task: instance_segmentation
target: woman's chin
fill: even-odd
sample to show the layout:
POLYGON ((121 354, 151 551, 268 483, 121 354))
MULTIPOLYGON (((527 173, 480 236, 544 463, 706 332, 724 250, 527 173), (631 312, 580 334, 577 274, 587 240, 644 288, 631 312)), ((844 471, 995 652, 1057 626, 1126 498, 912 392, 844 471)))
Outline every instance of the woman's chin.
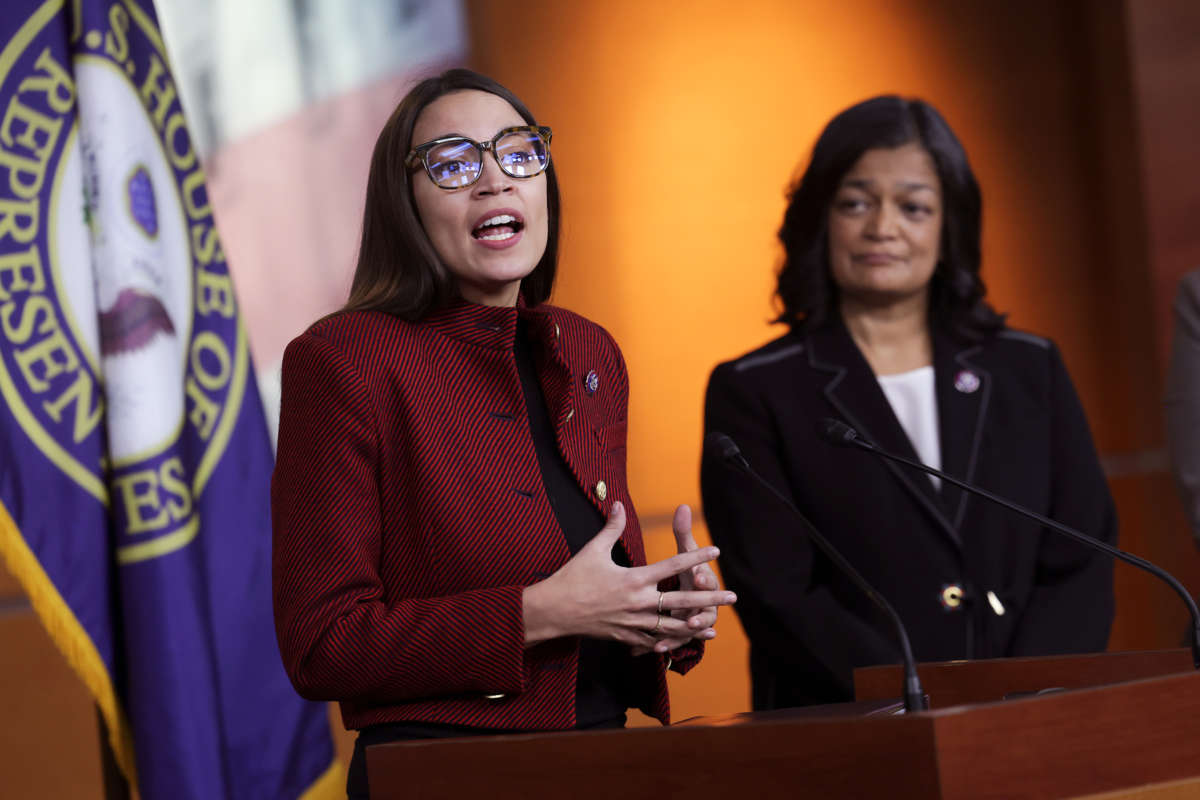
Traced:
POLYGON ((928 291, 928 284, 922 284, 916 285, 881 283, 876 285, 856 287, 852 290, 843 290, 844 305, 869 309, 893 306, 911 302, 925 297, 928 291))
POLYGON ((498 306, 508 306, 515 305, 523 276, 515 278, 506 278, 502 279, 459 281, 459 291, 462 297, 469 302, 485 305, 498 306))
POLYGON ((459 285, 473 285, 489 291, 505 287, 515 283, 518 284, 532 273, 536 267, 536 262, 531 262, 526 259, 491 260, 490 263, 479 265, 468 274, 459 274, 459 285))

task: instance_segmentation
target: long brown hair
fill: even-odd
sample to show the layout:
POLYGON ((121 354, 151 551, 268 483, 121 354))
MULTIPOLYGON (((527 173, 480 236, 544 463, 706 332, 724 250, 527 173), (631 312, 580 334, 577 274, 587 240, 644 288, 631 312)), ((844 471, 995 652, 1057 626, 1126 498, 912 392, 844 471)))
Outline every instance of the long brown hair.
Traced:
MULTIPOLYGON (((412 146, 412 132, 419 114, 432 102, 447 94, 468 89, 492 93, 508 102, 529 125, 539 124, 528 109, 512 92, 492 79, 468 69, 456 68, 418 82, 404 97, 385 124, 374 147, 368 177, 361 241, 349 298, 343 310, 381 310, 413 322, 459 298, 457 283, 439 257, 420 222, 413 197, 411 180, 428 180, 421 172, 410 173, 404 162, 412 146)), ((548 237, 545 252, 533 271, 522 280, 520 292, 528 305, 535 305, 549 299, 556 273, 560 209, 560 199, 553 159, 547 169, 548 237)))

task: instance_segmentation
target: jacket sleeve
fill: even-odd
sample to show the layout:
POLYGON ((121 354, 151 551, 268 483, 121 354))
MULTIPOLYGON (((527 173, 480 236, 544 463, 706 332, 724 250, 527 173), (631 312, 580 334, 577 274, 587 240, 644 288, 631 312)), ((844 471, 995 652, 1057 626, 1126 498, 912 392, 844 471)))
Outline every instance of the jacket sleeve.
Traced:
MULTIPOLYGON (((872 623, 846 608, 815 573, 816 552, 808 537, 798 529, 798 523, 778 499, 739 470, 730 467, 706 448, 702 458, 701 485, 705 516, 714 542, 721 548, 720 566, 728 584, 738 595, 737 611, 752 645, 777 664, 811 669, 814 661, 824 668, 823 682, 833 681, 846 696, 853 696, 853 668, 864 665, 900 662, 899 648, 876 630, 872 623)), ((705 431, 730 435, 755 472, 786 496, 792 497, 781 454, 785 446, 763 398, 745 386, 731 363, 715 369, 706 392, 705 431)))
POLYGON ((529 670, 524 644, 522 586, 499 586, 435 599, 386 598, 379 572, 382 535, 378 476, 379 436, 397 433, 380 431, 367 387, 349 360, 327 340, 308 333, 289 344, 283 360, 281 412, 276 465, 272 481, 273 589, 276 629, 284 666, 299 694, 309 699, 380 703, 467 693, 510 693, 524 690, 529 670))
MULTIPOLYGON (((1114 613, 1113 559, 1053 531, 1041 530, 1033 590, 1018 622, 1009 656, 1102 651, 1106 649, 1114 613)), ((1115 506, 1095 450, 1083 409, 1056 347, 1050 349, 1051 457, 1051 500, 1048 517, 1116 546, 1117 520, 1115 506)))
POLYGON ((1174 305, 1175 322, 1165 401, 1167 425, 1167 439, 1173 473, 1182 498, 1186 515, 1196 541, 1200 545, 1200 270, 1183 276, 1174 305))

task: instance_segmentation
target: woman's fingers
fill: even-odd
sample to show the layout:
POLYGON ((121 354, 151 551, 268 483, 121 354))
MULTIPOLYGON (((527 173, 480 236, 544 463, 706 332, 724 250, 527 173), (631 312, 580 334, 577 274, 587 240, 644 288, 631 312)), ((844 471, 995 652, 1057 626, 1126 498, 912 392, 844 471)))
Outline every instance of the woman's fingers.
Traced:
POLYGON ((691 532, 692 517, 690 507, 684 504, 677 507, 674 513, 672 526, 679 552, 689 552, 698 548, 691 532))
POLYGON ((613 547, 620 538, 624 530, 626 522, 626 517, 623 505, 620 501, 614 501, 605 524, 600 530, 585 546, 582 550, 599 549, 603 552, 606 559, 611 560, 611 551, 613 547))
POLYGON ((692 630, 676 635, 661 636, 653 641, 653 645, 636 645, 631 648, 632 655, 636 657, 644 655, 651 652, 666 653, 682 647, 695 640, 707 641, 716 638, 716 630, 712 627, 707 627, 699 630, 692 630))
POLYGON ((719 588, 719 584, 715 574, 712 568, 708 563, 704 563, 693 568, 692 573, 694 588, 705 590, 714 590, 719 588))
POLYGON ((614 501, 605 524, 586 546, 563 568, 564 576, 557 582, 574 587, 569 595, 590 598, 587 603, 575 603, 574 616, 581 618, 576 627, 561 626, 565 630, 599 638, 610 638, 628 645, 637 652, 662 651, 664 641, 671 650, 698 638, 709 638, 716 619, 716 607, 737 602, 733 592, 721 590, 708 563, 720 554, 716 547, 697 548, 690 532, 691 514, 688 506, 680 506, 676 511, 673 527, 681 553, 650 565, 632 568, 619 567, 612 562, 611 551, 625 529, 626 513, 622 503, 614 501), (657 588, 660 581, 679 575, 679 590, 664 592, 657 588))
POLYGON ((675 637, 682 637, 686 639, 691 639, 695 632, 688 627, 686 620, 680 620, 665 614, 657 615, 652 613, 638 616, 632 627, 644 631, 656 641, 666 638, 675 637))
POLYGON ((663 611, 680 609, 695 610, 701 610, 719 606, 733 605, 737 600, 736 594, 727 590, 711 591, 689 591, 682 590, 662 593, 662 607, 663 611))
POLYGON ((615 630, 613 634, 613 638, 622 643, 629 645, 635 649, 639 649, 643 652, 651 652, 659 640, 659 639, 647 632, 633 628, 626 628, 622 627, 615 630))
POLYGON ((686 645, 692 641, 698 639, 706 641, 715 638, 717 632, 712 627, 704 630, 677 637, 666 637, 659 640, 653 648, 655 652, 664 653, 675 650, 686 645))
POLYGON ((655 584, 661 581, 685 572, 696 566, 715 559, 720 555, 717 547, 706 547, 679 554, 657 562, 635 569, 646 577, 647 582, 655 584))

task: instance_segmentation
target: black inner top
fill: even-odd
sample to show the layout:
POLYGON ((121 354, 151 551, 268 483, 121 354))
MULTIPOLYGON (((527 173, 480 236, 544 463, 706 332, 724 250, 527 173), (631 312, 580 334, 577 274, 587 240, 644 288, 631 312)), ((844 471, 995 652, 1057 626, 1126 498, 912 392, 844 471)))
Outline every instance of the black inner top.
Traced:
MULTIPOLYGON (((603 515, 590 501, 568 467, 558 447, 548 408, 538 381, 528 327, 518 320, 514 349, 532 435, 548 500, 573 556, 589 542, 605 523, 603 515)), ((592 727, 615 721, 624 722, 630 694, 626 689, 626 678, 632 657, 628 646, 617 642, 583 638, 580 645, 576 706, 576 728, 592 727)), ((615 561, 623 566, 629 565, 623 548, 618 544, 611 551, 615 561)))

